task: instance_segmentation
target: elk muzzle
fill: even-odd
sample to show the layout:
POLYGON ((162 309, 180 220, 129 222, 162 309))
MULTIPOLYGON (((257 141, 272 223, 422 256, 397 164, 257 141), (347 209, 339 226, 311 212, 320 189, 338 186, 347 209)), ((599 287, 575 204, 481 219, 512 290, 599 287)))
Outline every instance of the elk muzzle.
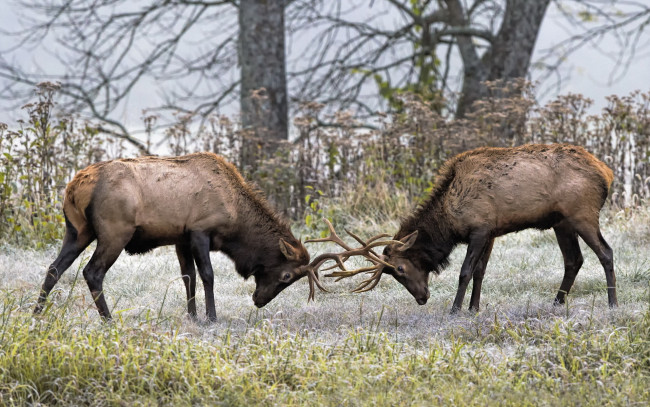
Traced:
POLYGON ((428 286, 428 273, 417 272, 404 275, 397 274, 394 269, 384 268, 385 273, 393 276, 398 282, 404 286, 415 299, 418 304, 422 305, 426 304, 431 295, 428 286))
POLYGON ((261 308, 263 307, 275 298, 282 290, 289 285, 277 285, 273 287, 260 287, 256 288, 252 296, 253 301, 256 307, 261 308))
POLYGON ((420 305, 425 305, 430 297, 430 293, 428 287, 426 287, 425 286, 423 295, 419 297, 414 297, 416 298, 416 302, 420 305))
POLYGON ((270 300, 263 298, 263 294, 261 294, 259 289, 256 289, 252 295, 252 299, 256 307, 260 308, 266 305, 270 300))

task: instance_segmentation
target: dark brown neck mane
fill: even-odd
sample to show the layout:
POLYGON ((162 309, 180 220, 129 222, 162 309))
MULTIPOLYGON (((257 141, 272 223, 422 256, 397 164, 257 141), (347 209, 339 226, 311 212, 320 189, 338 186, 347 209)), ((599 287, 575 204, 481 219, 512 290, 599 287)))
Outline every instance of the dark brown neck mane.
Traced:
POLYGON ((456 245, 461 242, 449 221, 443 205, 447 191, 454 175, 450 167, 446 166, 441 169, 437 186, 427 200, 416 208, 412 214, 403 220, 395 239, 400 239, 417 230, 418 236, 415 245, 407 251, 413 261, 419 262, 422 269, 432 271, 439 274, 448 263, 448 257, 456 245))
POLYGON ((239 215, 241 219, 238 229, 231 241, 225 242, 222 251, 232 259, 239 274, 246 278, 256 273, 261 265, 271 266, 287 261, 280 249, 280 239, 283 239, 295 247, 302 247, 304 251, 303 256, 305 265, 309 262, 309 255, 300 242, 292 233, 288 223, 272 209, 266 200, 248 184, 244 182, 241 186, 241 194, 239 198, 239 215))

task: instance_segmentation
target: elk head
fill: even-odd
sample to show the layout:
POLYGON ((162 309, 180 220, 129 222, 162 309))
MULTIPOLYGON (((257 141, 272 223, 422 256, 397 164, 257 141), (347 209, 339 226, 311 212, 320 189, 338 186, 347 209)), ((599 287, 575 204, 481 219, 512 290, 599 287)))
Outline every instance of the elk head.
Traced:
POLYGON ((264 306, 276 297, 279 293, 292 284, 306 275, 303 272, 304 265, 309 262, 309 255, 303 245, 296 241, 292 243, 282 238, 278 242, 278 250, 271 251, 265 259, 264 264, 259 264, 253 267, 251 275, 254 277, 256 285, 252 298, 255 305, 260 308, 264 306))
POLYGON ((409 255, 409 250, 415 244, 418 234, 417 230, 399 240, 399 244, 389 244, 384 249, 382 258, 385 262, 390 264, 390 266, 384 266, 382 272, 391 275, 411 293, 416 300, 418 304, 423 305, 427 302, 430 294, 428 289, 429 277, 430 272, 424 267, 417 262, 414 256, 409 255))

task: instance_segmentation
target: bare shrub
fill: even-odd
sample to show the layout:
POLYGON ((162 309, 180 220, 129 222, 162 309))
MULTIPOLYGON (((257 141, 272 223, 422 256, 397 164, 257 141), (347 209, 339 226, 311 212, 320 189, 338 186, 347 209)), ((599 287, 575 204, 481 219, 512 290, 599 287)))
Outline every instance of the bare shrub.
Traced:
MULTIPOLYGON (((240 129, 237 124, 221 116, 215 116, 193 136, 195 142, 177 151, 178 141, 171 144, 172 151, 182 153, 207 149, 223 155, 242 168, 247 177, 253 179, 278 207, 295 219, 303 216, 307 226, 312 227, 319 217, 355 217, 368 215, 376 219, 393 219, 426 196, 433 187, 437 168, 446 158, 463 151, 482 146, 514 146, 527 143, 567 142, 584 146, 614 169, 616 178, 613 188, 613 202, 620 206, 635 205, 649 197, 648 170, 649 94, 637 92, 625 97, 611 96, 607 107, 600 114, 588 115, 592 101, 580 95, 568 94, 541 106, 534 100, 534 86, 529 82, 521 80, 506 82, 488 82, 489 96, 476 103, 465 119, 451 120, 439 107, 442 101, 422 98, 414 94, 396 95, 396 111, 386 115, 380 115, 372 125, 363 124, 350 112, 326 113, 323 104, 309 103, 302 106, 294 120, 296 135, 293 142, 284 142, 272 157, 265 157, 243 168, 242 146, 247 137, 256 136, 240 129), (335 200, 337 205, 324 205, 325 200, 335 200)), ((173 130, 187 138, 186 128, 181 124, 173 130)))
POLYGON ((586 112, 592 101, 580 95, 571 94, 559 97, 546 105, 536 110, 536 115, 529 123, 528 139, 532 142, 567 142, 584 146, 595 155, 607 163, 614 172, 615 178, 613 188, 613 204, 622 207, 636 206, 642 201, 647 201, 650 197, 649 183, 650 179, 650 92, 633 91, 630 95, 621 97, 614 95, 607 97, 608 104, 599 115, 590 115, 586 112))
POLYGON ((107 149, 112 149, 115 154, 122 154, 121 143, 97 137, 97 131, 87 124, 71 117, 59 120, 53 120, 54 95, 58 88, 57 84, 47 82, 39 84, 36 90, 37 101, 26 105, 22 108, 27 112, 28 121, 18 121, 18 127, 15 131, 4 124, 0 125, 0 200, 0 238, 20 243, 36 242, 39 246, 62 238, 64 220, 61 210, 62 193, 67 182, 76 171, 107 156, 107 149))
MULTIPOLYGON (((179 155, 199 151, 213 151, 234 163, 248 179, 253 179, 276 207, 294 219, 302 219, 307 227, 321 233, 319 219, 324 216, 346 223, 354 219, 377 223, 398 219, 431 191, 439 165, 449 156, 480 146, 512 146, 528 143, 566 142, 581 145, 608 164, 615 172, 612 201, 618 207, 633 207, 650 199, 650 93, 634 92, 627 96, 609 96, 607 107, 599 114, 588 114, 593 101, 581 95, 571 94, 561 96, 542 106, 534 101, 534 87, 527 81, 488 82, 489 96, 476 103, 466 118, 454 120, 441 110, 442 101, 422 98, 414 94, 396 94, 395 112, 380 115, 370 124, 359 121, 352 112, 325 113, 324 105, 313 103, 302 105, 295 116, 293 141, 281 142, 271 157, 263 155, 264 147, 255 129, 242 129, 239 122, 223 115, 214 115, 197 121, 193 113, 176 114, 176 123, 163 132, 170 154, 179 155), (258 158, 250 162, 251 154, 258 158)), ((65 184, 77 170, 93 162, 126 154, 120 142, 100 137, 91 125, 70 117, 53 122, 51 115, 56 84, 44 83, 37 90, 37 102, 24 106, 30 119, 19 123, 19 130, 10 130, 7 125, 0 126, 0 214, 0 238, 22 239, 32 235, 44 242, 59 238, 62 231, 59 204, 65 184)), ((146 115, 143 119, 147 133, 147 146, 150 147, 156 116, 146 115)))

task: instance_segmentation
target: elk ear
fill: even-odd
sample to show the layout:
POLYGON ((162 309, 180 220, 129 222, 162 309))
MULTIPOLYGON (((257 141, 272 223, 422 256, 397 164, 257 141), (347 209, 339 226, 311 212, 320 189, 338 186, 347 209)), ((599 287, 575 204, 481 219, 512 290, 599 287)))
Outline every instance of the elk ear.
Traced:
POLYGON ((412 233, 408 235, 401 239, 399 240, 404 244, 395 249, 402 252, 407 250, 413 246, 416 241, 418 235, 418 231, 417 230, 412 233))
POLYGON ((287 242, 283 239, 279 239, 279 246, 282 253, 287 259, 293 261, 297 261, 300 259, 300 255, 298 250, 293 246, 287 242))

